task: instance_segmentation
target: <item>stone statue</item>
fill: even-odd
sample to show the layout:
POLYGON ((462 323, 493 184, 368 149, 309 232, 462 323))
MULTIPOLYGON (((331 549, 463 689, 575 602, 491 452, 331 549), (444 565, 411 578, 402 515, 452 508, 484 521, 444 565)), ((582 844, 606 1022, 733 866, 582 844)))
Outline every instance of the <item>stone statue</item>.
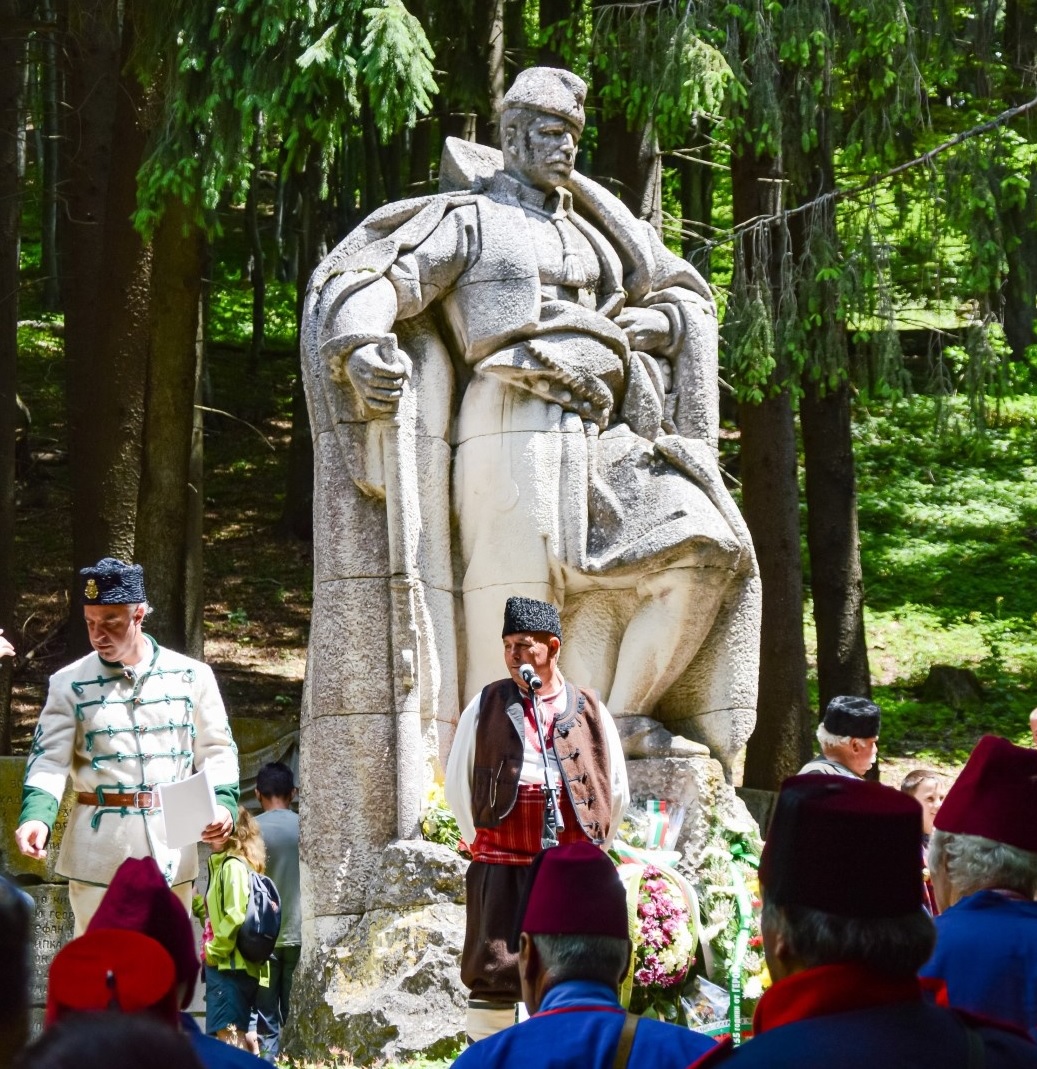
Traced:
POLYGON ((718 470, 717 321, 711 293, 702 277, 608 191, 574 171, 576 147, 584 126, 585 83, 569 71, 537 67, 521 72, 503 101, 501 152, 451 138, 444 149, 440 193, 380 208, 327 257, 312 282, 304 322, 305 371, 317 456, 315 633, 310 652, 312 701, 319 703, 325 668, 340 666, 345 652, 321 653, 320 642, 343 648, 367 640, 371 619, 389 619, 389 646, 412 653, 404 669, 421 692, 421 732, 438 719, 442 755, 459 708, 500 670, 499 622, 506 598, 516 593, 559 605, 565 630, 564 673, 597 686, 616 719, 629 757, 701 754, 704 742, 727 769, 755 725, 760 591, 751 538, 718 470), (392 576, 403 603, 385 586, 343 634, 342 596, 367 596, 357 582, 392 576), (366 543, 372 555, 365 567, 355 558, 366 543))
POLYGON ((503 152, 451 138, 443 150, 438 194, 388 205, 372 214, 325 258, 311 281, 302 321, 303 368, 315 454, 314 603, 300 729, 303 956, 295 979, 289 1053, 342 1045, 363 1057, 399 1058, 464 1036, 465 993, 456 973, 464 927, 462 860, 446 847, 416 839, 425 788, 445 765, 460 708, 500 672, 500 619, 510 594, 553 602, 562 611, 564 675, 596 687, 617 721, 628 755, 661 758, 626 763, 642 795, 693 803, 687 827, 703 827, 723 782, 755 722, 760 590, 751 539, 718 471, 717 314, 706 282, 610 193, 572 169, 584 121, 585 84, 567 71, 539 68, 521 72, 505 99, 501 123, 503 152))

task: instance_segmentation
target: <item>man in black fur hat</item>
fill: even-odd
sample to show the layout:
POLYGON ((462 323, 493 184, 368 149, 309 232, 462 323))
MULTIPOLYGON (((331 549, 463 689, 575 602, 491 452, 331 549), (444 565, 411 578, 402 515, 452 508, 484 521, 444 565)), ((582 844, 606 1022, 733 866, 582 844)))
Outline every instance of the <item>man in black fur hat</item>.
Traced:
POLYGON ((816 734, 821 747, 821 754, 815 757, 800 769, 800 774, 819 774, 834 775, 862 779, 875 762, 877 755, 877 744, 881 721, 881 710, 875 703, 864 697, 852 696, 837 696, 830 700, 816 734))
POLYGON ((196 847, 168 847, 157 786, 186 779, 196 771, 206 771, 216 793, 216 819, 198 831, 199 838, 214 847, 222 846, 233 829, 239 791, 237 752, 214 675, 208 665, 159 646, 143 629, 147 606, 142 567, 107 557, 81 572, 83 606, 92 652, 53 675, 27 760, 20 820, 14 836, 23 855, 43 859, 68 777, 72 777, 75 801, 63 836, 56 871, 67 878, 77 937, 83 933, 119 865, 128 857, 153 856, 168 883, 189 910, 192 883, 198 872, 196 847))
POLYGON ((615 724, 595 691, 566 682, 557 668, 562 635, 559 611, 551 604, 524 597, 508 598, 502 632, 504 660, 510 677, 488 684, 461 714, 446 771, 446 795, 473 858, 467 874, 467 928, 461 968, 462 981, 469 987, 468 1034, 475 1041, 512 1024, 521 994, 517 957, 507 946, 532 859, 540 852, 546 832, 545 766, 555 785, 562 828, 554 835, 559 843, 588 841, 604 849, 611 843, 629 799, 622 745, 615 724), (533 709, 532 693, 536 693, 546 757, 533 709))

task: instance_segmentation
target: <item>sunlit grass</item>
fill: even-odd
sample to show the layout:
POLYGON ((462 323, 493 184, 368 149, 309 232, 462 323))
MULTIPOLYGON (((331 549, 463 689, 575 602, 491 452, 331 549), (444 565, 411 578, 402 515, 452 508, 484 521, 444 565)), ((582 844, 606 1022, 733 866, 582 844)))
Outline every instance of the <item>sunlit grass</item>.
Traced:
POLYGON ((855 423, 862 556, 867 602, 866 622, 870 664, 877 698, 883 706, 883 750, 939 760, 961 760, 984 731, 1026 741, 1028 713, 1037 700, 1037 397, 1004 399, 989 415, 985 432, 971 428, 965 399, 915 398, 886 406, 874 406, 855 423), (971 669, 985 690, 982 703, 955 711, 945 703, 920 701, 919 690, 933 664, 971 669))

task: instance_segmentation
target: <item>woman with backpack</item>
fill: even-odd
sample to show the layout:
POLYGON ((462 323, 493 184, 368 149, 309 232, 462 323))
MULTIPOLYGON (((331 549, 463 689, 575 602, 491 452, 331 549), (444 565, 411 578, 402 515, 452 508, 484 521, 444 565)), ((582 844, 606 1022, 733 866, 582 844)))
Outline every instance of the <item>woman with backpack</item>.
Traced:
POLYGON ((238 934, 248 912, 251 872, 263 873, 266 853, 259 825, 244 808, 239 808, 235 830, 221 852, 213 852, 208 861, 209 882, 205 899, 211 935, 204 947, 206 994, 206 1032, 222 1040, 258 1054, 258 1044, 250 1044, 246 1037, 258 988, 269 983, 269 962, 259 964, 247 959, 238 947, 238 934))

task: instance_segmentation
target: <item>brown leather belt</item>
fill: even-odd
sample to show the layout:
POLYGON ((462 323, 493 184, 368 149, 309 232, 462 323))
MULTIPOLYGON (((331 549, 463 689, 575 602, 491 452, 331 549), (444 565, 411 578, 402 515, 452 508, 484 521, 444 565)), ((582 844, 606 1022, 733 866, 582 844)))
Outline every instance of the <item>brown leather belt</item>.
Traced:
POLYGON ((86 805, 116 807, 128 807, 146 810, 158 807, 159 801, 157 793, 149 789, 144 789, 131 792, 108 792, 103 790, 99 792, 78 792, 76 796, 78 803, 86 805))

